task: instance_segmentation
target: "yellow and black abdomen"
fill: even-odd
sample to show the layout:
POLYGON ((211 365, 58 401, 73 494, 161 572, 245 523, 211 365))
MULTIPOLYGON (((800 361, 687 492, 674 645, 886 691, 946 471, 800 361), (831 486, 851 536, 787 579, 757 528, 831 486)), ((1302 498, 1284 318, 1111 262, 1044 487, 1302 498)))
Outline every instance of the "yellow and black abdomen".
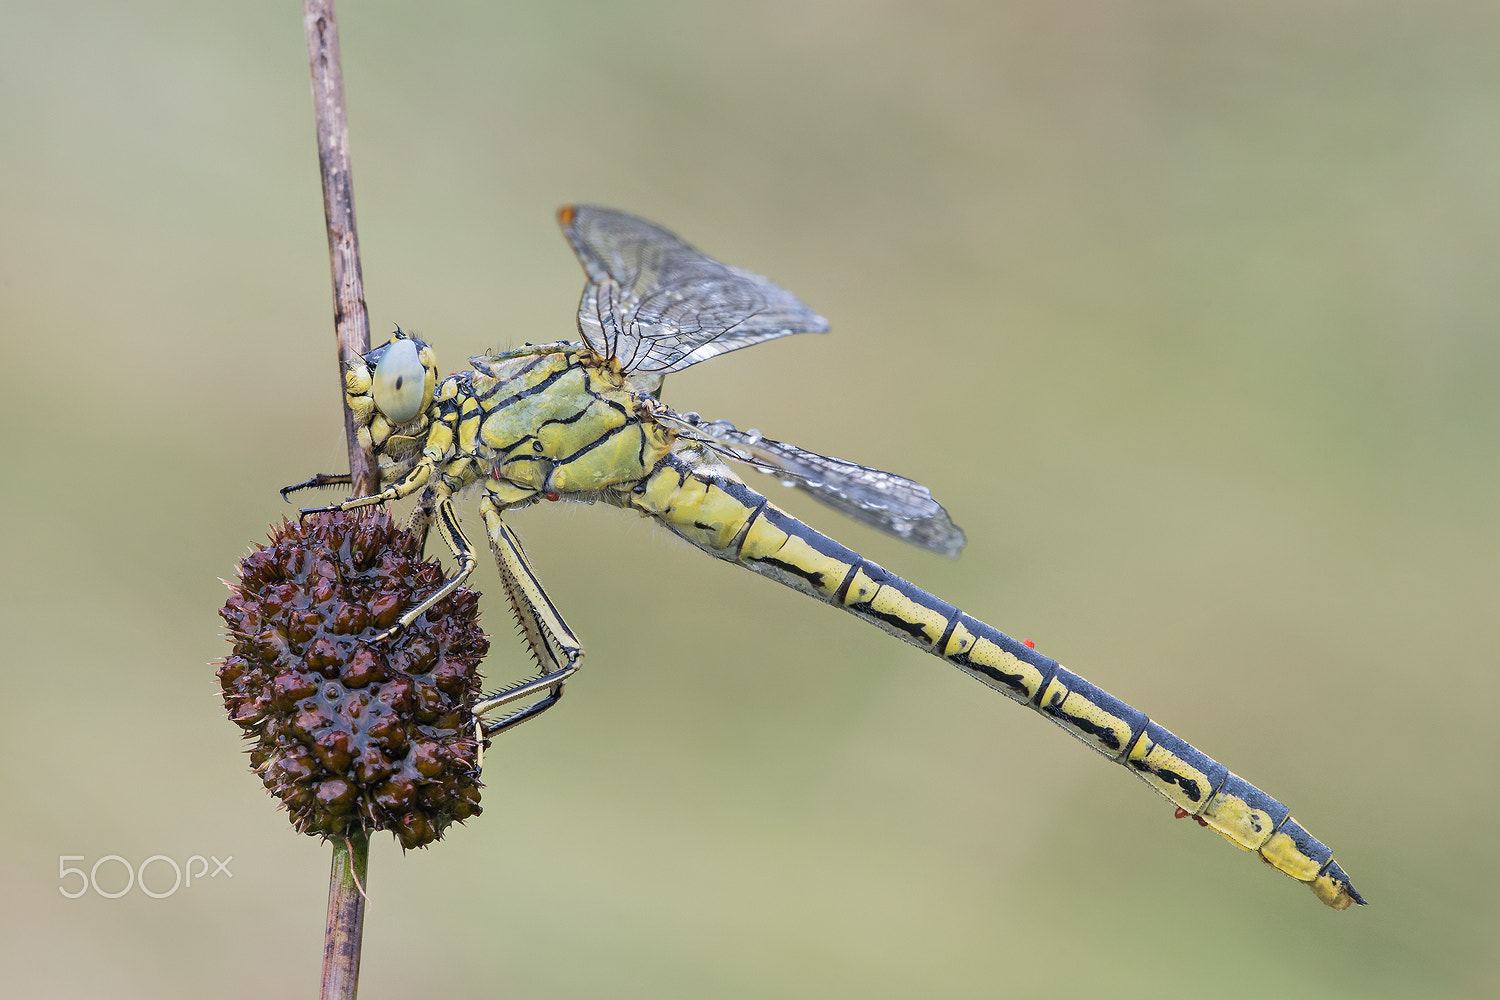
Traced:
POLYGON ((1043 714, 1072 735, 1127 768, 1180 809, 1243 849, 1257 852, 1268 864, 1308 885, 1322 901, 1338 910, 1363 901, 1328 849, 1291 818, 1289 808, 1131 707, 1044 655, 889 572, 776 507, 721 466, 701 466, 675 454, 669 456, 625 498, 628 504, 668 525, 674 532, 715 556, 735 562, 849 612, 950 663, 994 689, 1043 714))

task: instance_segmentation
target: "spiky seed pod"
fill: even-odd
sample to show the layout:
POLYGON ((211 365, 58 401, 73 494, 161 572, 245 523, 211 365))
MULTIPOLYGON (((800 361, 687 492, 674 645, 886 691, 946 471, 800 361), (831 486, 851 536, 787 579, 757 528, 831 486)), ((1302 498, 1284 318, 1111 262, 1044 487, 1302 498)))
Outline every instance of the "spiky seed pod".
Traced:
POLYGON ((233 648, 218 668, 225 708, 249 741, 252 766, 301 832, 330 837, 389 829, 407 849, 437 840, 449 824, 479 814, 478 752, 471 707, 480 690, 478 667, 489 643, 478 625, 478 593, 461 588, 387 641, 371 641, 402 613, 443 584, 443 572, 436 561, 423 561, 415 537, 393 524, 383 508, 349 513, 324 513, 274 528, 269 542, 240 561, 238 583, 221 611, 233 648))

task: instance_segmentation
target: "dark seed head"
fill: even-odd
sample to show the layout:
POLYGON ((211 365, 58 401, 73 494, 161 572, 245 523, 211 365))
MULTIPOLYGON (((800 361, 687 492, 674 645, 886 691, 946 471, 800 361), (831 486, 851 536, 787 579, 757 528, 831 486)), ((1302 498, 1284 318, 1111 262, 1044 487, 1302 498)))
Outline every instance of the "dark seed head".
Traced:
POLYGON ((248 739, 252 766, 301 832, 330 838, 389 829, 406 848, 423 846, 440 837, 449 824, 479 814, 478 750, 471 707, 479 691, 478 665, 489 644, 479 627, 477 594, 462 588, 387 641, 373 641, 401 615, 443 584, 439 564, 421 559, 415 538, 394 525, 382 508, 349 513, 325 513, 274 528, 270 542, 241 560, 238 583, 221 611, 233 649, 217 669, 226 710, 248 739))

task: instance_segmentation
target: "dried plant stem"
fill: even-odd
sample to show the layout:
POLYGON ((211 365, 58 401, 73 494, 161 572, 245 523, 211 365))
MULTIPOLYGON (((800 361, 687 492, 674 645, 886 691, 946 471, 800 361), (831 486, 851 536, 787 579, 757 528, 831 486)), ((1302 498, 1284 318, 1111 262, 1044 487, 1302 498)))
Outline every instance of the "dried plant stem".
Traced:
MULTIPOLYGON (((320 166, 332 276, 339 363, 339 399, 344 400, 343 376, 345 361, 369 351, 369 323, 364 296, 353 200, 351 164, 337 28, 333 0, 304 0, 305 29, 310 63, 320 166)), ((346 403, 343 408, 354 496, 367 495, 378 491, 378 471, 373 454, 360 449, 355 431, 353 415, 346 403)))
POLYGON ((355 834, 341 840, 334 841, 330 875, 330 888, 326 921, 320 1000, 353 1000, 357 993, 361 949, 368 853, 368 836, 355 834))
MULTIPOLYGON (((338 347, 338 389, 343 411, 354 496, 378 491, 378 470, 373 453, 361 447, 344 391, 345 361, 369 351, 369 325, 364 297, 352 192, 352 177, 339 45, 333 0, 304 0, 304 15, 333 288, 335 323, 338 347)), ((361 833, 333 843, 320 998, 353 1000, 357 993, 365 902, 364 887, 367 874, 368 838, 361 833)))

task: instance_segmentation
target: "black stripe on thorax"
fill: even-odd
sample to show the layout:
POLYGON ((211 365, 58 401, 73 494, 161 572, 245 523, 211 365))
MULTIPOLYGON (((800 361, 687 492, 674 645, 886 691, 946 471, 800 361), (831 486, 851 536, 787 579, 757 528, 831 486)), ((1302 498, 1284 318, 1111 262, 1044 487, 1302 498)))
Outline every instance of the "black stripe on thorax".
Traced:
POLYGON ((559 466, 570 464, 589 452, 601 446, 621 432, 638 425, 638 422, 631 421, 613 428, 600 435, 590 442, 566 457, 560 457, 555 460, 559 466))
POLYGON ((486 412, 493 412, 506 407, 524 398, 544 392, 558 380, 581 365, 570 364, 555 372, 537 384, 514 392, 507 396, 497 399, 495 395, 499 390, 539 365, 549 356, 543 356, 536 361, 524 367, 517 375, 500 381, 487 392, 474 394, 476 399, 483 401, 483 406, 486 412))

